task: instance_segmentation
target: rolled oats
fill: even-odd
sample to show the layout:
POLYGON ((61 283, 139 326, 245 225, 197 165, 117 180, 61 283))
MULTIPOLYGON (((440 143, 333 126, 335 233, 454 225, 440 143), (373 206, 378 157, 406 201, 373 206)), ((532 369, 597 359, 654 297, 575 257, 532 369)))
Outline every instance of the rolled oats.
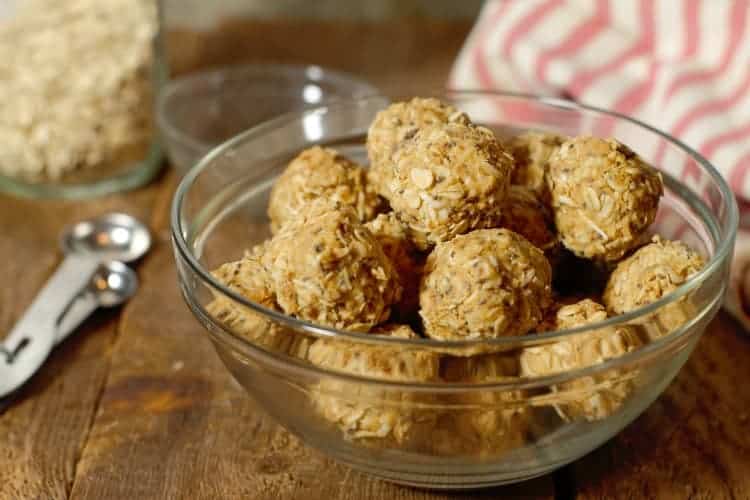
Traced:
POLYGON ((663 188, 660 174, 628 148, 615 140, 581 136, 569 140, 562 144, 550 158, 547 178, 557 230, 565 247, 580 257, 610 261, 617 261, 629 250, 638 244, 642 236, 654 220, 663 188))
POLYGON ((390 203, 397 216, 407 228, 410 236, 419 249, 427 250, 437 243, 448 241, 458 235, 477 229, 497 226, 506 200, 513 160, 504 150, 491 132, 485 128, 459 124, 445 124, 421 128, 393 154, 393 175, 390 182, 390 203))
POLYGON ((242 259, 224 264, 211 273, 221 283, 242 296, 263 306, 271 308, 275 306, 276 298, 271 284, 270 276, 260 261, 260 257, 251 253, 246 253, 242 259))
POLYGON ((377 114, 369 129, 367 137, 367 149, 370 162, 369 176, 371 181, 381 195, 389 199, 389 188, 392 177, 392 156, 402 143, 415 134, 417 130, 425 126, 452 123, 468 125, 470 122, 467 116, 451 106, 445 104, 434 98, 415 98, 407 102, 395 103, 377 114))
POLYGON ((384 335, 395 338, 408 339, 415 339, 419 338, 410 325, 395 323, 386 323, 381 325, 376 326, 371 332, 375 334, 384 335))
POLYGON ((684 283, 688 278, 702 269, 705 263, 705 259, 682 242, 665 240, 658 236, 654 236, 652 242, 637 250, 634 254, 620 262, 610 276, 604 294, 604 303, 612 313, 623 314, 658 300, 684 283))
POLYGON ((3 146, 0 152, 0 173, 33 181, 58 180, 74 170, 93 168, 114 160, 119 151, 146 143, 151 137, 153 40, 157 27, 154 2, 147 0, 24 0, 11 19, 0 26, 0 94, 3 104, 0 108, 0 136, 3 146))
POLYGON ((327 198, 353 209, 361 222, 370 221, 383 207, 383 202, 366 179, 366 169, 356 164, 332 149, 316 146, 302 152, 292 160, 273 186, 270 197, 268 209, 272 232, 276 233, 285 223, 297 219, 311 201, 321 198, 327 198))
MULTIPOLYGON (((236 334, 245 338, 254 344, 266 349, 304 359, 311 344, 311 339, 266 319, 262 316, 220 292, 214 291, 214 299, 206 307, 207 312, 226 328, 236 334)), ((278 309, 268 274, 257 257, 247 256, 241 260, 224 264, 212 273, 218 281, 245 298, 271 309, 278 309)))
MULTIPOLYGON (((429 403, 432 398, 424 394, 336 379, 332 376, 324 379, 312 390, 311 397, 314 407, 326 420, 336 425, 348 439, 379 448, 397 446, 401 448, 421 448, 427 445, 436 417, 433 410, 420 408, 422 404, 429 403)), ((314 365, 328 370, 375 379, 408 382, 436 382, 439 378, 439 357, 433 353, 413 351, 395 347, 355 344, 344 341, 321 339, 316 341, 310 349, 308 358, 314 365)), ((384 327, 377 334, 395 336, 417 336, 406 325, 384 327)))
POLYGON ((432 338, 445 340, 466 339, 485 339, 526 334, 535 328, 542 318, 544 311, 551 302, 551 267, 543 253, 521 236, 506 229, 476 230, 436 246, 428 258, 420 289, 421 316, 423 320, 426 335, 432 338))
MULTIPOLYGON (((556 342, 523 349, 520 358, 521 376, 532 377, 550 375, 599 364, 627 353, 641 346, 642 342, 634 329, 626 325, 615 328, 606 328, 576 335, 556 342)), ((566 420, 581 418, 588 420, 599 420, 616 412, 634 391, 633 379, 635 372, 616 371, 583 378, 553 386, 555 407, 561 417, 566 420)), ((608 319, 604 306, 588 299, 561 307, 556 314, 555 329, 565 329, 594 324, 608 319)))
POLYGON ((278 302, 283 311, 293 316, 331 327, 366 332, 389 317, 391 306, 401 298, 401 290, 396 273, 391 262, 384 254, 381 246, 369 230, 363 226, 351 208, 337 204, 332 210, 331 199, 322 199, 309 205, 304 215, 284 226, 270 242, 262 261, 264 266, 269 271, 278 302))

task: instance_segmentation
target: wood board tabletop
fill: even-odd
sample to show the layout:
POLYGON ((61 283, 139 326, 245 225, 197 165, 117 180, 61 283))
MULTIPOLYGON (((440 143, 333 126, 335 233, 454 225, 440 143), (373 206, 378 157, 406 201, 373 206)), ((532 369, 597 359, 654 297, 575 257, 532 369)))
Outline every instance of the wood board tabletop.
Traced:
MULTIPOLYGON (((55 351, 40 373, 21 391, 13 405, 0 416, 0 499, 159 499, 271 498, 305 499, 572 498, 676 498, 735 499, 750 498, 750 378, 750 340, 724 312, 719 313, 676 380, 644 414, 614 439, 580 460, 552 474, 517 485, 465 493, 431 492, 389 484, 348 469, 311 450, 266 417, 222 366, 209 341, 180 298, 169 238, 168 210, 177 178, 169 171, 146 188, 86 202, 32 201, 0 196, 0 272, 6 283, 0 289, 0 329, 7 332, 60 260, 56 238, 65 224, 111 210, 126 211, 148 222, 155 236, 155 246, 137 268, 142 284, 137 296, 122 309, 98 314, 55 351)), ((417 51, 386 75, 376 72, 364 75, 395 94, 442 84, 469 25, 434 23, 422 28, 431 52, 417 51)), ((334 59, 318 62, 346 68, 346 61, 334 59)))

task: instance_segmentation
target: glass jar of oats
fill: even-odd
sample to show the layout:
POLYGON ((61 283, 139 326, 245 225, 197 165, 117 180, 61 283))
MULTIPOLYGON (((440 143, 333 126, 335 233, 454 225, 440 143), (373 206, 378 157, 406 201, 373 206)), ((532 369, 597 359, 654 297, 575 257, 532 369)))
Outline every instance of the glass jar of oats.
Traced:
POLYGON ((136 187, 150 181, 161 165, 161 153, 155 138, 153 122, 153 96, 164 72, 155 41, 158 34, 157 9, 153 0, 3 0, 0 4, 0 124, 0 190, 23 196, 77 198, 104 194, 136 187))

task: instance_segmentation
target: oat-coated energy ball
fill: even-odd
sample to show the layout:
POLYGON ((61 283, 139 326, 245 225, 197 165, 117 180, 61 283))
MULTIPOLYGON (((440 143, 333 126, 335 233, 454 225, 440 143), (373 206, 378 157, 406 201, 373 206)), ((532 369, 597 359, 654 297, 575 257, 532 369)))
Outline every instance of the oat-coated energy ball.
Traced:
POLYGON ((419 285, 424 265, 424 258, 419 254, 409 238, 403 225, 395 216, 393 212, 385 214, 380 214, 373 220, 365 224, 381 245, 385 254, 393 264, 403 290, 402 299, 394 306, 393 311, 399 318, 409 318, 417 312, 419 305, 419 285))
POLYGON ((568 308, 568 314, 575 310, 581 313, 589 312, 590 314, 580 319, 582 323, 587 316, 591 321, 599 321, 606 318, 606 312, 602 318, 600 311, 604 310, 601 306, 602 301, 600 294, 587 294, 561 295, 555 290, 552 303, 547 309, 544 317, 535 330, 535 333, 542 333, 555 331, 560 323, 556 314, 564 307, 577 304, 580 306, 574 309, 568 308))
POLYGON ((420 289, 421 314, 426 335, 432 338, 446 340, 469 339, 487 339, 526 334, 537 326, 551 301, 551 267, 543 253, 520 235, 505 229, 476 230, 436 246, 428 258, 420 289))
POLYGON ((371 332, 372 334, 384 335, 395 338, 408 339, 417 339, 419 337, 409 325, 397 323, 391 323, 389 322, 375 327, 371 332))
POLYGON ((426 126, 453 123, 468 125, 470 121, 466 114, 449 105, 445 104, 434 98, 415 98, 410 101, 395 103, 377 114, 369 129, 367 137, 367 149, 370 162, 369 176, 372 183, 380 194, 386 198, 390 198, 388 189, 392 176, 392 164, 391 157, 404 141, 410 138, 421 128, 426 126))
POLYGON ((580 257, 609 261, 616 261, 638 244, 646 230, 654 220, 663 188, 660 174, 628 148, 615 140, 582 136, 566 141, 550 158, 547 179, 558 232, 565 247, 580 257))
MULTIPOLYGON (((434 427, 436 417, 434 410, 419 408, 420 404, 429 403, 431 398, 424 394, 403 392, 361 383, 327 378, 311 391, 312 402, 317 411, 328 421, 333 423, 350 439, 375 447, 421 448, 428 445, 430 432, 434 427)), ((321 339, 316 341, 310 349, 308 358, 314 365, 328 370, 386 380, 410 382, 436 382, 439 378, 439 356, 432 353, 407 350, 397 347, 357 344, 342 341, 321 339)), ((392 325, 380 329, 376 334, 402 338, 417 337, 407 325, 392 325)))
POLYGON ((618 264, 609 279, 603 296, 606 307, 614 314, 623 314, 658 300, 665 295, 673 291, 682 284, 691 276, 703 268, 705 261, 702 256, 681 242, 665 240, 655 235, 652 241, 618 264))
POLYGON ((569 328, 573 328, 584 325, 605 321, 608 317, 605 308, 599 303, 591 299, 585 299, 574 303, 561 306, 556 313, 556 323, 555 325, 557 329, 569 328))
POLYGON ((550 157, 567 138, 556 134, 541 132, 526 132, 510 139, 507 143, 516 165, 512 178, 512 184, 522 186, 532 190, 545 200, 547 189, 545 177, 548 169, 548 162, 550 157))
POLYGON ((506 200, 513 163, 512 157, 502 148, 492 132, 485 128, 468 125, 450 124, 422 128, 393 154, 393 178, 390 185, 390 197, 391 205, 397 216, 407 227, 411 238, 420 249, 427 250, 437 243, 447 241, 458 235, 477 229, 497 226, 506 200))
POLYGON ((224 264, 212 272, 213 276, 224 285, 246 298, 269 308, 275 307, 276 298, 269 275, 260 260, 260 249, 256 247, 252 252, 247 252, 242 259, 224 264))
MULTIPOLYGON (((266 349, 291 355, 300 358, 306 358, 308 347, 313 343, 311 339, 265 319, 257 313, 226 296, 215 293, 214 299, 206 307, 207 312, 231 331, 266 349)), ((245 298, 271 309, 276 309, 275 294, 271 288, 270 278, 257 255, 250 254, 240 260, 224 264, 212 273, 217 280, 245 298)))
POLYGON ((323 200, 309 206, 305 215, 285 225, 271 241, 263 258, 263 264, 270 273, 278 304, 288 314, 320 324, 337 328, 366 332, 389 317, 391 305, 400 300, 401 288, 393 266, 370 231, 364 227, 350 207, 340 206, 332 209, 330 200, 323 200))
POLYGON ((506 202, 506 206, 502 213, 500 226, 522 235, 533 244, 545 252, 548 256, 557 250, 559 242, 554 226, 553 217, 550 209, 540 200, 538 195, 527 187, 511 185, 506 202))
MULTIPOLYGON (((548 344, 525 348, 520 355, 521 375, 529 377, 550 375, 598 364, 625 354, 639 347, 642 343, 636 332, 627 326, 612 328, 605 328, 548 344)), ((554 388, 560 396, 554 407, 563 419, 570 420, 581 418, 596 420, 604 418, 615 412, 633 391, 632 374, 619 372, 587 377, 562 384, 554 388)), ((587 325, 607 320, 607 313, 602 305, 587 298, 574 304, 563 306, 557 311, 555 329, 564 329, 587 325)))
POLYGON ((309 203, 319 198, 327 198, 353 209, 360 221, 365 222, 372 219, 383 207, 383 201, 367 181, 366 169, 358 165, 332 149, 315 146, 304 151, 292 160, 275 183, 271 192, 268 209, 272 232, 276 233, 285 223, 297 219, 309 203))
MULTIPOLYGON (((440 455, 475 454, 484 455, 500 453, 521 446, 525 443, 530 419, 529 408, 525 405, 523 391, 489 390, 468 392, 453 396, 451 403, 478 407, 475 409, 453 410, 448 414, 439 417, 435 435, 435 452, 440 455)), ((515 356, 506 354, 486 354, 467 358, 457 357, 447 357, 442 360, 441 373, 446 382, 477 384, 506 381, 518 376, 519 370, 518 361, 515 356)))

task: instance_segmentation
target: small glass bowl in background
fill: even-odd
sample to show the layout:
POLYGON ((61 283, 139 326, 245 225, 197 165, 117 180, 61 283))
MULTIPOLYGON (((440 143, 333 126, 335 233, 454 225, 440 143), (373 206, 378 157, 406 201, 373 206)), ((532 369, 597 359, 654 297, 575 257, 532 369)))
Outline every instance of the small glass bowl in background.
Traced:
POLYGON ((376 94, 377 90, 365 81, 344 73, 315 66, 300 66, 276 64, 258 64, 227 67, 180 77, 166 84, 159 96, 157 106, 157 122, 167 154, 178 172, 183 174, 214 147, 245 130, 279 115, 292 111, 319 106, 337 99, 358 98, 376 94))
POLYGON ((678 141, 642 123, 617 114, 561 100, 497 93, 448 92, 437 97, 468 113, 472 119, 504 135, 510 130, 540 129, 570 135, 591 134, 617 137, 653 163, 657 148, 664 145, 669 161, 655 166, 664 174, 665 192, 653 229, 667 238, 681 239, 708 257, 706 266, 678 289, 650 305, 600 323, 571 330, 479 341, 440 342, 427 339, 400 339, 341 331, 302 321, 251 302, 219 283, 209 272, 223 263, 236 260, 270 235, 266 210, 271 185, 292 157, 313 144, 330 145, 360 162, 366 161, 363 139, 375 114, 389 103, 382 97, 343 102, 281 117, 252 129, 214 150, 182 180, 174 199, 171 224, 180 285, 185 300, 206 331, 229 371, 272 417, 311 446, 348 465, 390 481, 432 488, 474 488, 520 481, 552 471, 597 448, 635 419, 661 394, 680 370, 723 301, 738 222, 737 203, 723 178, 707 161, 678 141), (561 342, 577 335, 604 335, 624 328, 638 333, 644 344, 631 352, 604 362, 553 375, 497 379, 486 382, 407 382, 325 369, 311 364, 303 354, 306 343, 332 339, 363 347, 368 345, 440 355, 442 363, 459 363, 480 351, 517 351, 531 345, 561 342), (410 444, 377 438, 377 433, 403 417, 418 422, 436 418, 435 426, 410 444), (215 299, 247 313, 244 335, 229 329, 206 309, 215 299), (587 401, 596 409, 606 397, 617 403, 610 412, 581 414, 577 403, 587 401), (503 426, 507 415, 522 415, 523 439, 514 441, 513 429, 503 426), (369 438, 353 437, 352 430, 367 423, 375 425, 369 438), (477 437, 471 430, 482 427, 496 430, 477 437), (687 165, 692 175, 679 182, 687 165))

